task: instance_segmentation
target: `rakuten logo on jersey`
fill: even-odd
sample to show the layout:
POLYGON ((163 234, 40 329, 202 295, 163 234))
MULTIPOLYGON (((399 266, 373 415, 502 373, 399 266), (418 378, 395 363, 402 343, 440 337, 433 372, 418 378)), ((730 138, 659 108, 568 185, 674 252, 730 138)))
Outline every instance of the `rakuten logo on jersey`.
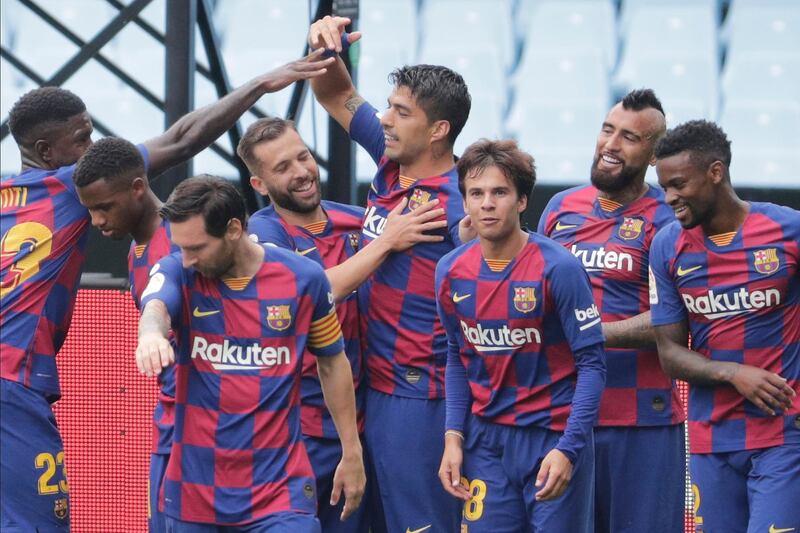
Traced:
POLYGON ((291 353, 288 347, 283 346, 275 347, 262 347, 255 343, 245 346, 232 343, 226 338, 222 344, 216 343, 209 343, 207 339, 199 336, 194 336, 191 356, 192 360, 198 357, 202 360, 210 362, 215 370, 257 370, 278 365, 290 365, 291 353))
POLYGON ((711 288, 703 295, 695 297, 688 294, 681 295, 687 310, 691 313, 703 315, 706 319, 714 319, 752 312, 768 307, 773 307, 781 304, 781 292, 776 289, 757 290, 749 291, 743 287, 737 291, 725 292, 716 292, 711 288))
POLYGON ((532 343, 541 344, 541 333, 535 328, 514 328, 512 329, 505 325, 500 328, 484 328, 479 324, 475 327, 470 326, 461 319, 460 324, 465 337, 473 346, 478 352, 485 352, 511 350, 532 343))
POLYGON ((594 303, 589 308, 583 309, 574 309, 575 317, 579 323, 588 322, 579 326, 579 330, 583 331, 601 322, 600 312, 594 303))
POLYGON ((363 224, 363 234, 371 238, 375 239, 383 232, 386 222, 386 218, 378 214, 377 208, 374 206, 370 206, 366 212, 363 224))
POLYGON ((577 244, 573 244, 570 250, 575 257, 579 259, 587 272, 593 272, 605 270, 623 270, 629 272, 633 272, 633 265, 634 261, 632 256, 626 252, 606 251, 604 247, 593 249, 580 249, 577 244))

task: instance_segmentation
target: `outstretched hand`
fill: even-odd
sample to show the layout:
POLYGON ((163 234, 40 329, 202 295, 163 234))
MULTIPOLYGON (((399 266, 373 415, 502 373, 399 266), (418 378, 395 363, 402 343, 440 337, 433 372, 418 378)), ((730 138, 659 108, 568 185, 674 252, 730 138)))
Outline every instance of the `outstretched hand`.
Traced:
POLYGON ((444 240, 443 235, 428 234, 428 232, 447 227, 447 220, 439 217, 444 216, 444 209, 436 207, 440 202, 435 199, 420 205, 408 213, 402 214, 408 202, 408 198, 403 198, 387 216, 386 224, 380 238, 385 240, 393 252, 403 251, 420 242, 440 242, 444 240))
POLYGON ((321 76, 327 72, 327 67, 331 66, 336 59, 332 57, 324 57, 325 48, 318 48, 302 58, 292 61, 273 70, 265 74, 263 82, 267 93, 276 92, 284 88, 297 81, 321 76))

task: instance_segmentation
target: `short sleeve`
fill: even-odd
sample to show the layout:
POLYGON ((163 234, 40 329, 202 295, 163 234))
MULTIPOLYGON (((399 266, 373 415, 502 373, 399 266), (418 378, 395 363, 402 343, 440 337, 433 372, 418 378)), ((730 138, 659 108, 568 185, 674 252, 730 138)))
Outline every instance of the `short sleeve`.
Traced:
POLYGON ((307 293, 314 305, 311 326, 310 324, 307 346, 311 353, 317 356, 330 356, 335 355, 344 350, 344 346, 340 323, 336 311, 335 302, 329 282, 321 267, 307 259, 302 259, 309 263, 308 268, 309 272, 306 274, 309 278, 306 288, 307 293))
POLYGON ((174 253, 163 258, 154 265, 150 272, 148 283, 143 292, 141 298, 142 310, 151 300, 159 300, 164 303, 174 324, 178 322, 182 308, 182 294, 183 270, 180 253, 174 253))
POLYGON ((651 321, 654 326, 659 326, 681 322, 687 319, 686 311, 674 282, 674 278, 669 271, 669 264, 674 256, 674 244, 676 236, 672 224, 657 233, 650 248, 649 257, 649 300, 651 312, 651 321))
POLYGON ((365 101, 356 111, 350 124, 350 137, 366 150, 375 163, 378 164, 385 150, 385 141, 383 128, 377 115, 378 111, 371 105, 365 101))

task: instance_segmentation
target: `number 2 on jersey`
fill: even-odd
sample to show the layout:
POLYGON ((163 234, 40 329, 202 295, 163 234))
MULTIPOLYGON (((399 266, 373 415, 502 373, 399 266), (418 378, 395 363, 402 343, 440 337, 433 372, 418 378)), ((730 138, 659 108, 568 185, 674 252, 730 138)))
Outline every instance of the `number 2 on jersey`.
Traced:
POLYGON ((49 256, 52 250, 52 233, 50 229, 38 222, 24 222, 11 227, 5 234, 0 242, 0 257, 4 263, 9 259, 17 257, 0 283, 0 297, 4 297, 23 282, 33 276, 39 271, 40 263, 49 256))

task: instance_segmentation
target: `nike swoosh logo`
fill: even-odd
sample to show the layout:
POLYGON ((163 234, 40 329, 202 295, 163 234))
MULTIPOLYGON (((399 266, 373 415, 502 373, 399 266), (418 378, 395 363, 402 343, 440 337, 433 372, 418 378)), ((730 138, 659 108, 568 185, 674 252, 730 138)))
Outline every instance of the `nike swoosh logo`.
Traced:
POLYGON ((304 250, 302 250, 296 249, 296 253, 302 256, 304 256, 313 251, 316 250, 316 247, 311 247, 311 248, 304 250))
POLYGON ((220 312, 220 310, 202 311, 197 307, 195 307, 192 313, 194 317, 200 318, 216 314, 220 312))
POLYGON ((684 267, 679 266, 677 270, 677 276, 682 276, 697 270, 701 268, 702 266, 703 265, 699 265, 685 269, 682 268, 684 267))
POLYGON ((556 231, 560 231, 577 227, 577 225, 573 225, 563 224, 560 221, 556 223, 555 229, 556 231))
POLYGON ((769 529, 769 533, 786 533, 795 531, 795 528, 776 528, 774 524, 771 524, 769 529))
MULTIPOLYGON (((452 298, 453 302, 458 303, 470 297, 471 295, 472 294, 459 295, 456 293, 454 293, 452 298)), ((414 533, 416 532, 412 532, 410 533, 414 533)))
MULTIPOLYGON (((409 528, 406 529, 406 533, 421 533, 425 531, 430 529, 432 527, 432 523, 428 525, 418 529, 412 530, 409 528)), ((780 530, 783 531, 785 530, 780 530)))

